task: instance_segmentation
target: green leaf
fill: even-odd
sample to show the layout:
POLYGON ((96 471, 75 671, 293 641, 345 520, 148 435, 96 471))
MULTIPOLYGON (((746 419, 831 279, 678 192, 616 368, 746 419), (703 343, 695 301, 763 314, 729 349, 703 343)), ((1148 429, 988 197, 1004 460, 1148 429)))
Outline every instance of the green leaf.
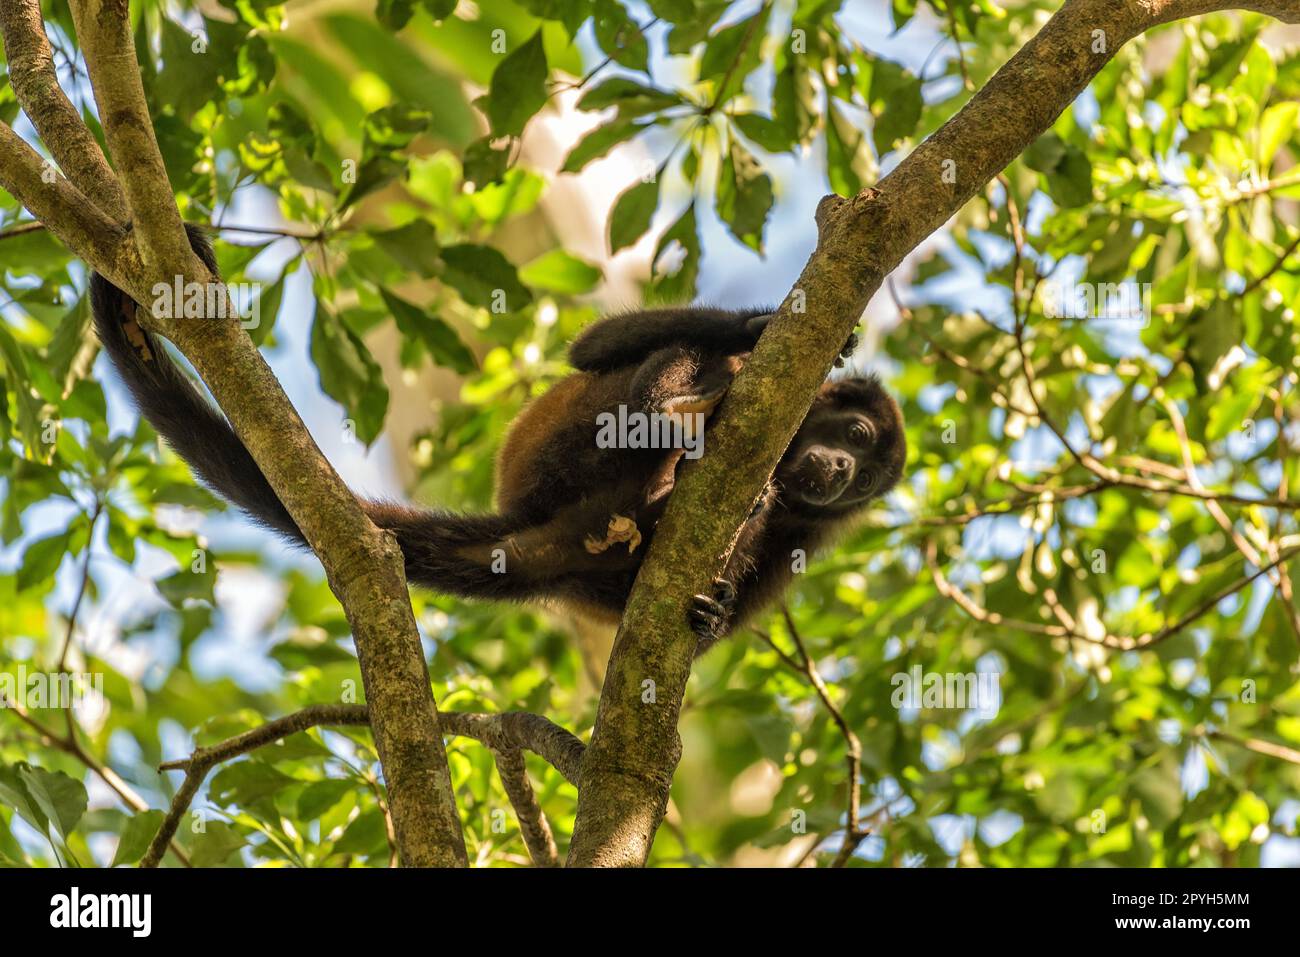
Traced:
POLYGON ((418 219, 400 227, 371 234, 377 245, 404 269, 426 278, 436 275, 440 261, 438 254, 439 247, 435 227, 428 220, 418 219))
POLYGON ((51 772, 42 768, 20 763, 16 768, 33 801, 62 838, 65 843, 87 809, 87 794, 83 783, 61 772, 51 772))
POLYGON ((508 146, 500 148, 494 146, 495 139, 490 135, 476 140, 467 147, 462 157, 463 178, 481 188, 491 183, 499 182, 508 170, 510 159, 510 150, 508 146))
MULTIPOLYGON (((4 372, 9 387, 13 390, 17 402, 18 422, 27 454, 34 459, 47 461, 45 445, 42 441, 43 409, 42 403, 32 392, 33 377, 23 352, 4 322, 0 321, 0 372, 4 372)), ((0 404, 3 404, 3 389, 0 387, 0 404)))
POLYGON ((460 0, 421 0, 421 4, 435 21, 441 21, 451 16, 457 5, 460 0))
POLYGON ((254 342, 260 346, 266 341, 275 325, 283 299, 285 276, 290 267, 286 264, 285 271, 272 284, 261 291, 258 306, 257 324, 249 329, 249 333, 254 342))
POLYGON ((367 856, 387 849, 387 838, 386 825, 383 814, 376 809, 370 809, 363 812, 354 819, 331 849, 336 854, 355 854, 367 856))
POLYGON ((220 821, 207 822, 203 832, 195 835, 191 846, 190 857, 192 866, 197 868, 218 866, 224 863, 229 856, 248 842, 240 832, 230 825, 220 821))
POLYGON ((1240 316, 1232 300, 1220 297, 1209 308, 1193 315, 1191 319, 1188 346, 1188 360, 1202 389, 1209 388, 1208 381, 1219 362, 1231 349, 1242 341, 1243 333, 1240 316))
POLYGON ((762 251, 765 225, 773 203, 772 179, 762 169, 753 155, 733 139, 726 159, 721 166, 717 189, 717 213, 738 240, 758 252, 762 251))
POLYGON ((381 369, 362 341, 343 320, 318 300, 311 330, 310 352, 318 371, 321 389, 341 404, 354 419, 357 437, 368 446, 378 436, 387 411, 388 393, 381 369))
POLYGON ((454 329, 442 319, 430 314, 386 289, 381 288, 380 292, 385 304, 392 313, 400 331, 406 336, 422 342, 435 362, 462 374, 467 374, 478 368, 473 354, 464 344, 454 329))
POLYGON ((1066 143, 1054 132, 1049 131, 1038 138, 1021 156, 1021 160, 1028 168, 1043 173, 1052 173, 1064 158, 1066 153, 1066 143))
POLYGON ((26 822, 43 835, 48 833, 49 818, 30 792, 27 782, 21 772, 25 768, 30 767, 24 761, 12 766, 0 763, 0 804, 10 807, 26 822))
POLYGON ((1297 121, 1300 116, 1300 105, 1292 101, 1275 105, 1265 110, 1260 122, 1259 133, 1259 155, 1263 163, 1263 169, 1269 169, 1282 147, 1290 142, 1295 132, 1297 121))
POLYGON ((766 151, 774 153, 787 151, 794 145, 794 137, 788 129, 771 118, 754 113, 743 113, 731 117, 731 120, 747 138, 753 141, 766 151))
POLYGON ((192 564, 155 581, 155 586, 163 597, 176 609, 183 608, 187 599, 199 600, 215 605, 216 601, 214 591, 217 570, 215 561, 210 556, 206 556, 201 571, 192 571, 192 564))
POLYGON ((355 171, 355 180, 347 185, 339 201, 340 210, 346 209, 372 193, 381 189, 405 172, 405 163, 388 156, 380 155, 364 160, 355 171))
POLYGON ((1262 398, 1258 393, 1251 391, 1244 391, 1223 401, 1216 401, 1210 408, 1205 434, 1206 441, 1219 441, 1236 431, 1242 429, 1251 412, 1262 398))
POLYGON ((357 782, 345 779, 326 779, 311 783, 300 794, 297 805, 297 816, 303 822, 315 821, 336 804, 359 787, 357 782))
POLYGON ((532 295, 520 282, 515 268, 500 251, 492 247, 475 244, 459 244, 447 247, 442 251, 443 279, 457 290, 467 303, 497 311, 515 312, 532 302, 532 295))
POLYGON ((659 302, 676 303, 689 301, 695 297, 701 253, 697 227, 695 205, 693 201, 670 228, 664 232, 656 249, 653 262, 655 276, 654 287, 654 298, 659 302), (666 252, 677 249, 683 251, 681 260, 671 272, 664 261, 666 252))
POLYGON ((17 573, 17 589, 21 592, 39 583, 48 584, 68 551, 71 534, 71 529, 35 541, 29 544, 23 554, 22 563, 17 573))
POLYGON ((1132 790, 1140 800, 1144 813, 1156 829, 1163 829, 1177 817, 1182 807, 1183 797, 1180 781, 1180 770, 1178 762, 1171 756, 1165 756, 1160 763, 1137 773, 1132 780, 1132 790))
POLYGON ((888 60, 878 58, 873 61, 869 96, 872 112, 875 117, 872 133, 877 154, 882 155, 892 149, 897 142, 913 135, 920 119, 923 103, 920 79, 905 68, 888 60))
POLYGON ((644 72, 648 70, 648 45, 639 27, 628 15, 622 6, 612 0, 597 0, 594 13, 594 30, 597 42, 601 50, 622 66, 644 72))
POLYGON ((577 104, 577 109, 585 111, 597 111, 612 106, 619 106, 621 116, 628 118, 681 105, 685 102, 678 94, 651 87, 626 77, 613 77, 602 82, 585 93, 577 104))
POLYGON ((378 0, 376 7, 376 17, 381 24, 391 30, 397 31, 402 29, 409 21, 414 12, 415 0, 378 0))
POLYGON ((579 294, 591 291, 601 279, 600 269, 562 249, 554 249, 533 260, 519 270, 520 279, 529 286, 566 294, 579 294))
POLYGON ((163 15, 160 19, 161 29, 161 50, 163 66, 153 87, 164 103, 172 107, 183 121, 188 122, 199 109, 217 94, 220 101, 220 77, 223 71, 233 74, 237 72, 232 61, 234 51, 196 36, 163 15))
POLYGON ((547 99, 546 82, 548 66, 542 40, 542 31, 540 27, 528 41, 507 56, 497 67, 493 73, 489 90, 486 110, 493 133, 499 136, 521 134, 528 120, 544 106, 547 99))
POLYGON ((1086 154, 1080 149, 1072 145, 1067 145, 1064 156, 1052 171, 1046 175, 1048 193, 1057 204, 1067 208, 1085 206, 1092 202, 1092 166, 1086 154))
POLYGON ((719 85, 710 101, 715 104, 722 104, 743 87, 744 80, 758 65, 771 4, 764 4, 758 13, 721 29, 707 40, 700 62, 699 77, 701 81, 718 79, 719 85))
POLYGON ((51 374, 66 390, 70 385, 69 379, 82 377, 89 372, 89 363, 95 353, 87 348, 90 317, 88 297, 84 296, 65 312, 46 351, 51 374), (78 364, 74 368, 74 359, 78 364))
POLYGON ((148 810, 134 814, 128 819, 121 833, 116 851, 110 866, 115 867, 139 862, 164 820, 164 812, 157 810, 148 810))
POLYGON ((573 148, 565 159, 561 172, 575 173, 580 171, 590 162, 605 155, 615 146, 630 139, 654 123, 648 122, 635 122, 619 117, 588 132, 573 148))
POLYGON ((224 806, 237 805, 245 807, 271 795, 294 783, 294 779, 279 771, 270 764, 255 759, 240 761, 226 766, 213 777, 209 785, 209 797, 214 803, 224 806))
POLYGON ((660 186, 658 173, 651 181, 634 183, 618 197, 610 214, 608 232, 611 255, 637 242, 648 229, 658 204, 660 186))

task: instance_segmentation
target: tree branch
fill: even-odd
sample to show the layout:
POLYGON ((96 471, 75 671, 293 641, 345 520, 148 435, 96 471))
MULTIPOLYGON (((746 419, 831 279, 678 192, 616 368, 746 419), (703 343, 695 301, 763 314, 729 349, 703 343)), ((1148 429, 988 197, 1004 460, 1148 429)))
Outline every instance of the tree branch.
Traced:
POLYGON ((137 62, 127 0, 72 0, 71 9, 108 145, 118 168, 123 171, 122 184, 141 257, 149 269, 170 276, 203 275, 207 272, 189 245, 157 142, 137 62))
MULTIPOLYGON (((551 763, 570 782, 575 781, 584 746, 578 738, 540 715, 524 712, 489 714, 447 712, 441 715, 444 733, 473 738, 495 751, 504 786, 517 812, 531 854, 534 840, 540 840, 543 829, 549 837, 549 828, 537 806, 525 776, 522 783, 528 790, 528 801, 520 795, 517 775, 506 781, 507 775, 516 775, 516 767, 508 757, 503 768, 501 755, 513 753, 518 759, 518 769, 522 769, 521 749, 529 749, 551 763), (537 809, 533 815, 528 803, 537 809)), ((196 748, 190 757, 161 763, 159 771, 185 771, 185 778, 173 798, 170 809, 140 863, 139 867, 156 867, 208 772, 217 764, 252 751, 300 731, 320 725, 353 726, 371 724, 371 711, 366 705, 314 704, 211 746, 196 748)), ((540 848, 533 859, 539 863, 540 848)))
POLYGON ((536 798, 528 778, 522 751, 518 749, 506 750, 492 750, 502 785, 515 811, 522 835, 534 865, 538 867, 558 867, 560 862, 558 852, 550 826, 536 798))
MULTIPOLYGON (((172 339, 196 369, 324 566, 329 584, 345 610, 354 635, 367 698, 374 710, 372 728, 390 796, 393 817, 404 864, 416 866, 465 865, 466 854, 429 679, 407 589, 401 552, 392 537, 376 528, 320 452, 254 344, 237 322, 212 318, 161 321, 142 308, 141 322, 172 339)), ((191 248, 180 219, 154 135, 137 66, 126 0, 75 0, 73 12, 99 110, 133 218, 133 237, 128 237, 70 184, 56 180, 54 195, 39 181, 40 159, 6 127, 0 127, 0 182, 94 269, 141 303, 152 302, 155 282, 215 282, 191 248)))
POLYGON ((20 105, 68 178, 110 218, 124 224, 130 217, 124 194, 98 143, 83 122, 81 116, 60 87, 38 0, 0 0, 0 32, 3 36, 10 81, 20 105))
POLYGON ((663 815, 681 747, 676 725, 696 643, 686 623, 688 596, 705 591, 725 560, 735 536, 803 418, 842 345, 887 274, 1048 128, 1126 41, 1160 23, 1229 6, 1261 11, 1291 22, 1300 21, 1300 5, 1293 0, 1130 0, 1070 0, 963 108, 876 185, 849 199, 827 196, 817 207, 818 244, 804 270, 722 403, 709 436, 710 452, 684 469, 629 599, 611 658, 592 741, 583 762, 578 811, 568 863, 581 866, 643 865, 663 815))
MULTIPOLYGON (((799 655, 798 660, 782 650, 768 634, 754 629, 785 664, 807 679, 846 743, 847 783, 847 804, 845 836, 831 866, 837 868, 844 867, 871 831, 861 823, 861 742, 831 697, 829 689, 819 672, 795 623, 787 605, 782 603, 781 610, 787 629, 799 655)), ((820 836, 807 853, 812 853, 821 842, 820 836)))
POLYGON ((139 275, 140 264, 132 244, 124 241, 126 235, 121 227, 107 216, 69 181, 60 175, 27 143, 6 124, 0 121, 0 185, 31 213, 46 224, 68 248, 121 288, 144 295, 145 287, 133 279, 139 275))
MULTIPOLYGON (((141 812, 149 809, 148 803, 124 780, 110 766, 103 764, 85 750, 70 729, 67 737, 60 736, 38 721, 23 707, 0 696, 0 711, 12 713, 21 721, 33 729, 43 742, 70 755, 103 781, 105 785, 117 795, 122 802, 134 811, 141 812)), ((176 858, 185 866, 190 866, 188 857, 177 842, 169 841, 169 846, 176 858)))
POLYGON ((1247 750, 1294 764, 1300 765, 1300 750, 1298 750, 1258 738, 1239 738, 1226 732, 1218 731, 1210 731, 1205 735, 1212 739, 1227 742, 1247 750))

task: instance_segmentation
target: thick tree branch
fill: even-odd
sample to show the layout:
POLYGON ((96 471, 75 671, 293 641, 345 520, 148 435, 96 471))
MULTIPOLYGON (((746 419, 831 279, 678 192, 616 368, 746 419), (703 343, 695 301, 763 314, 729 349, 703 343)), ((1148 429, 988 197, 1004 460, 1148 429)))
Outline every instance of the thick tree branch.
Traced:
MULTIPOLYGON (((141 257, 148 269, 167 276, 206 274, 187 240, 150 117, 137 61, 127 0, 72 0, 71 9, 108 145, 119 170, 141 257)), ((57 148, 47 142, 53 153, 57 148)))
POLYGON ((442 715, 444 734, 474 738, 495 751, 528 750, 540 756, 555 768, 567 781, 576 786, 579 780, 579 769, 586 746, 573 734, 542 716, 527 712, 507 712, 495 714, 449 712, 442 715))
MULTIPOLYGON (((428 675, 407 591, 401 553, 391 537, 374 526, 320 452, 250 338, 237 322, 213 319, 157 321, 149 310, 140 310, 144 324, 170 337, 193 363, 322 563, 352 627, 368 700, 374 708, 372 729, 389 791, 403 863, 410 865, 464 865, 465 851, 428 675)), ((212 283, 214 279, 194 253, 184 232, 154 135, 137 66, 126 0, 77 0, 73 12, 109 145, 118 167, 133 220, 132 235, 127 235, 68 181, 43 182, 41 159, 7 127, 0 126, 0 183, 95 270, 143 304, 152 302, 156 282, 212 283)), ((73 149, 73 145, 47 144, 56 156, 73 149)))
POLYGON ((30 212, 41 220, 70 249, 121 288, 143 295, 147 287, 132 279, 140 274, 140 264, 132 244, 127 241, 122 227, 107 216, 69 181, 60 175, 28 144, 7 125, 0 121, 0 185, 30 212))
POLYGON ((83 122, 81 116, 59 85, 49 42, 45 32, 39 0, 0 0, 0 30, 3 36, 10 81, 20 105, 68 178, 110 218, 124 224, 130 217, 124 194, 98 143, 83 122))
POLYGON ((1043 28, 955 115, 878 184, 852 198, 826 197, 817 208, 818 246, 725 399, 709 434, 708 454, 684 469, 639 575, 615 643, 591 743, 583 762, 578 812, 568 863, 580 866, 643 865, 664 812, 681 745, 676 727, 696 640, 686 624, 689 595, 707 591, 741 525, 804 416, 842 345, 883 280, 913 248, 938 228, 1048 128, 1126 41, 1158 24, 1226 7, 1257 10, 1290 22, 1300 21, 1300 0, 1068 0, 1043 28))

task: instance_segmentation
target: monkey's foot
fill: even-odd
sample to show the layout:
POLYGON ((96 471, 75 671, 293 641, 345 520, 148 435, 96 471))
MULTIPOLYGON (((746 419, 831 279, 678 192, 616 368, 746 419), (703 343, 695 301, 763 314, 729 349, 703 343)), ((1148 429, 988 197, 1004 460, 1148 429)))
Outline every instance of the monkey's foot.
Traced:
POLYGON ((594 536, 587 536, 584 540, 584 547, 589 554, 601 554, 618 543, 627 543, 629 555, 641 544, 642 536, 635 522, 632 518, 615 514, 610 518, 604 539, 598 539, 594 536))
POLYGON ((673 397, 665 401, 662 406, 662 412, 671 418, 681 423, 684 433, 688 438, 694 436, 697 424, 708 418, 721 402, 730 384, 729 380, 716 387, 694 394, 673 397), (704 419, 697 419, 695 415, 702 415, 704 419))
POLYGON ((713 596, 700 594, 693 596, 692 602, 688 610, 688 619, 691 629, 704 644, 711 644, 725 634, 736 603, 735 587, 725 580, 719 579, 713 583, 713 596))

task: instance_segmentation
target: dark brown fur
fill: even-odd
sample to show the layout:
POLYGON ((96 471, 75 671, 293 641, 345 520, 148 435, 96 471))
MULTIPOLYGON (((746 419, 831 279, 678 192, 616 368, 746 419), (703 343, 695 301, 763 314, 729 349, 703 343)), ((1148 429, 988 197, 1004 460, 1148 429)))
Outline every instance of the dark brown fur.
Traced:
MULTIPOLYGON (((598 449, 597 416, 626 404, 629 411, 660 412, 673 408, 708 412, 717 404, 763 329, 766 310, 733 311, 693 307, 638 312, 597 322, 576 339, 569 352, 576 371, 533 402, 516 419, 501 449, 497 471, 498 515, 464 515, 388 502, 363 502, 373 521, 394 533, 405 555, 408 580, 418 585, 476 600, 554 600, 616 622, 676 477, 683 449, 598 449)), ((810 555, 868 501, 888 491, 900 478, 906 451, 899 408, 873 378, 840 380, 824 386, 762 499, 739 533, 716 595, 698 597, 693 616, 703 648, 779 594, 788 585, 797 548, 810 555), (872 442, 849 447, 844 431, 863 421, 856 434, 871 432, 872 442)), ((144 415, 205 484, 269 527, 302 545, 303 537, 238 437, 156 340, 134 325, 132 302, 100 276, 92 277, 92 304, 97 333, 144 415)), ((198 229, 190 229, 196 250, 215 273, 211 248, 198 229)))

